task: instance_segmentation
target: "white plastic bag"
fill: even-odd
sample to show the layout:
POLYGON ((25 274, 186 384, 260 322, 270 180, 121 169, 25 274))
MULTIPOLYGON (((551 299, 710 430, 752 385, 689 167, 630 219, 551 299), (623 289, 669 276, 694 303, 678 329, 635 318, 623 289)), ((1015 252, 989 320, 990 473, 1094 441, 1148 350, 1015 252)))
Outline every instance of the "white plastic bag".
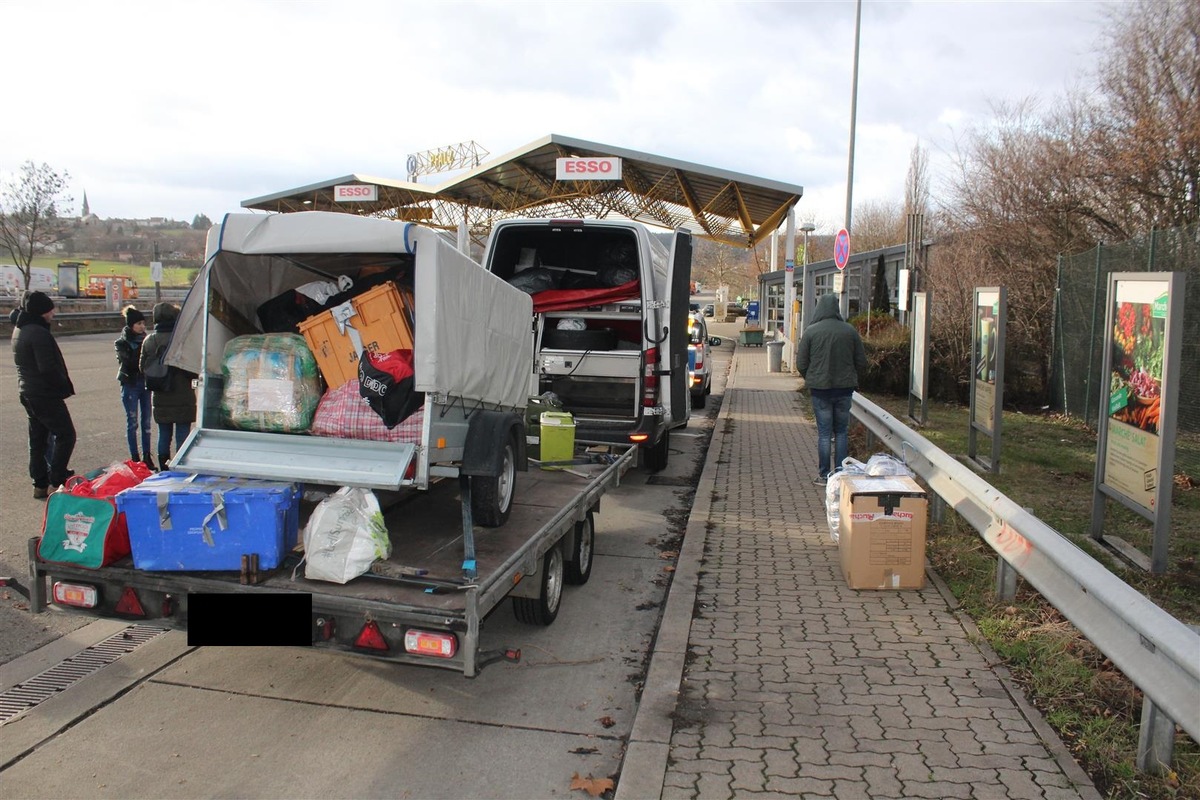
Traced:
POLYGON ((842 479, 848 475, 859 475, 866 474, 866 465, 848 456, 843 462, 840 468, 831 473, 828 477, 826 485, 826 511, 831 540, 836 543, 839 538, 840 510, 840 496, 842 479))
POLYGON ((876 453, 869 458, 865 466, 866 475, 876 476, 895 475, 903 475, 911 478, 915 476, 903 461, 887 453, 876 453))
POLYGON ((303 531, 306 578, 344 584, 368 571, 375 560, 388 558, 391 553, 391 545, 377 499, 369 489, 353 487, 343 487, 316 506, 303 531))

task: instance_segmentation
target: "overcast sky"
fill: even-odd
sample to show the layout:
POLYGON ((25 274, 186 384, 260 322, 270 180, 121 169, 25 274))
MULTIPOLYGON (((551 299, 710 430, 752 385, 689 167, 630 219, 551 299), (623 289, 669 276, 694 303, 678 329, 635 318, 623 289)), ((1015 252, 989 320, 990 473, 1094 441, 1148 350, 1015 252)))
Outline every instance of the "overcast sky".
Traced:
MULTIPOLYGON (((805 186, 797 214, 831 233, 842 224, 845 209, 855 17, 854 0, 819 2, 616 2, 272 1, 100 2, 0 1, 8 86, 0 133, 0 176, 8 178, 28 159, 69 173, 75 214, 86 191, 91 211, 102 218, 163 216, 190 221, 199 212, 215 221, 250 198, 354 173, 404 180, 407 154, 473 139, 495 157, 554 133, 805 186)), ((863 0, 853 201, 901 201, 911 149, 919 141, 929 149, 932 171, 940 173, 958 135, 992 118, 991 104, 1035 96, 1048 103, 1094 71, 1106 12, 1122 5, 1101 0, 916 2, 863 0)))

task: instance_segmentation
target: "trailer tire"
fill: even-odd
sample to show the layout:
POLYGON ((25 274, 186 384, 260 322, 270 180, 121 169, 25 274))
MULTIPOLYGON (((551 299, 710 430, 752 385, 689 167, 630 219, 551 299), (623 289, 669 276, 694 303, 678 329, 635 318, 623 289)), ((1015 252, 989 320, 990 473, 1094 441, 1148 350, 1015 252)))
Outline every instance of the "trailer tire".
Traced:
POLYGON ((646 468, 652 472, 659 472, 666 468, 669 458, 669 446, 670 430, 666 429, 663 433, 659 441, 648 447, 643 447, 642 452, 646 468))
POLYGON ((574 539, 574 545, 571 551, 571 557, 567 559, 565 566, 565 579, 567 584, 574 585, 583 585, 588 582, 592 570, 594 551, 595 530, 593 514, 589 511, 584 520, 575 524, 574 539))
POLYGON ((513 610, 518 621, 528 624, 548 626, 556 619, 561 604, 564 573, 564 561, 560 547, 556 545, 547 552, 543 560, 539 598, 513 597, 513 610))
POLYGON ((472 514, 476 522, 485 527, 498 527, 504 525, 511 512, 515 493, 517 448, 511 435, 505 439, 499 474, 492 476, 470 476, 472 514))

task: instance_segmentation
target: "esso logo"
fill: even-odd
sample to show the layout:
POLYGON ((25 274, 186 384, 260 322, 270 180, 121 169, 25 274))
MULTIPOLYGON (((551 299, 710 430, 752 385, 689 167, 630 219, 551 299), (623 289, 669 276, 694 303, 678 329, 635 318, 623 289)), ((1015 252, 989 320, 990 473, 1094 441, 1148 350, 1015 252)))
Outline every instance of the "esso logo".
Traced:
POLYGON ((579 160, 568 160, 565 165, 565 171, 568 173, 610 173, 614 167, 610 162, 587 159, 581 159, 579 160))
POLYGON ((334 199, 337 202, 354 201, 373 201, 377 200, 377 187, 373 185, 338 185, 334 187, 334 199))
POLYGON ((556 180, 621 180, 621 159, 616 157, 568 157, 556 159, 556 180))

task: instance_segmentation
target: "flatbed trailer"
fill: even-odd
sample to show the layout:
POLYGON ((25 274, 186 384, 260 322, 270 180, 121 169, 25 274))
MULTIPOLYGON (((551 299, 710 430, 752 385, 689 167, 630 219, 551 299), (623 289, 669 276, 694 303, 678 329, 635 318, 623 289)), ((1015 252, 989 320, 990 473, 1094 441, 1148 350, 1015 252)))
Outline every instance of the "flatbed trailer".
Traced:
MULTIPOLYGON (((135 569, 129 557, 99 570, 47 563, 38 557, 36 537, 29 544, 31 612, 38 613, 55 597, 55 584, 95 589, 96 606, 86 609, 59 607, 96 616, 124 618, 188 630, 190 598, 198 594, 227 596, 224 608, 243 606, 248 614, 259 614, 255 599, 284 597, 310 604, 311 646, 346 651, 402 663, 445 668, 473 678, 488 662, 519 659, 519 649, 479 650, 482 619, 511 596, 515 615, 525 623, 549 625, 558 613, 564 584, 584 584, 591 575, 596 519, 603 493, 616 486, 637 457, 633 445, 622 452, 612 450, 611 463, 582 463, 563 470, 532 469, 518 474, 518 492, 505 526, 475 529, 476 578, 470 581, 462 575, 462 503, 455 499, 461 484, 446 479, 425 492, 400 493, 385 513, 394 552, 386 562, 378 562, 372 572, 344 584, 306 579, 295 555, 270 572, 166 572, 135 569)), ((257 625, 295 625, 297 620, 254 617, 257 625)))

